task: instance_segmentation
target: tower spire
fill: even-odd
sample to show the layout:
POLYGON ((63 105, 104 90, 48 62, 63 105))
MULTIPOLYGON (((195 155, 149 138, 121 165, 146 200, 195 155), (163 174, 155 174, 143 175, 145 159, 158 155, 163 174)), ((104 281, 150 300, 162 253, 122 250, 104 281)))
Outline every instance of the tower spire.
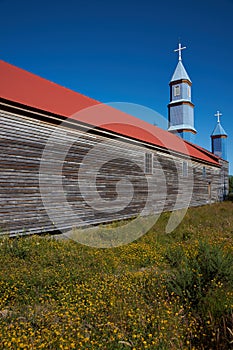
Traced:
POLYGON ((170 86, 170 101, 168 105, 168 116, 169 124, 168 131, 178 134, 182 138, 188 141, 194 142, 194 136, 196 132, 194 125, 194 105, 191 99, 191 88, 192 84, 191 80, 186 71, 182 62, 182 58, 181 53, 187 47, 183 47, 179 41, 178 49, 173 50, 179 53, 179 60, 175 70, 169 84, 170 86))
POLYGON ((181 54, 182 50, 186 49, 186 47, 182 47, 181 43, 179 41, 178 48, 179 49, 175 49, 174 52, 179 52, 179 61, 182 61, 182 55, 181 54))

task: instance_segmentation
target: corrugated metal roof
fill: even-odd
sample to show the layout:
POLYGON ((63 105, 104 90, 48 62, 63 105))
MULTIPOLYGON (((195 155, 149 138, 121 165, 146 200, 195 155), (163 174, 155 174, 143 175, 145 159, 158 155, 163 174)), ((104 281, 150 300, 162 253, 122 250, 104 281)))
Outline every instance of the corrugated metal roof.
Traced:
POLYGON ((205 152, 200 148, 184 141, 179 137, 137 118, 99 102, 86 96, 63 87, 49 81, 3 61, 0 61, 0 97, 9 101, 15 102, 44 111, 49 112, 69 118, 119 134, 123 136, 180 153, 217 165, 219 165, 218 159, 215 155, 205 152))
POLYGON ((188 75, 183 65, 182 61, 178 61, 178 63, 175 70, 170 82, 172 82, 184 79, 185 80, 189 80, 191 83, 191 80, 188 75))
POLYGON ((61 86, 22 69, 0 60, 0 97, 29 106, 53 113, 68 116, 84 108, 100 103, 100 102, 61 86))
POLYGON ((216 126, 211 135, 212 136, 227 136, 227 134, 221 125, 219 121, 216 126))

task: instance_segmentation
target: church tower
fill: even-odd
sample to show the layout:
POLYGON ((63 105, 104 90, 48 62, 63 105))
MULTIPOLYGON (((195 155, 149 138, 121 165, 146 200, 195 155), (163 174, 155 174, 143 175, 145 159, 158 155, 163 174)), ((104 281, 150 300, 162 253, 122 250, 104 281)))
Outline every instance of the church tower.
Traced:
POLYGON ((179 48, 173 51, 179 52, 179 59, 174 73, 169 84, 170 86, 170 102, 168 106, 168 116, 169 124, 168 131, 178 134, 179 136, 188 141, 193 142, 196 131, 194 127, 194 105, 191 100, 191 89, 192 83, 183 65, 182 60, 181 51, 187 47, 181 47, 181 44, 179 42, 179 48))
POLYGON ((221 158, 225 160, 227 160, 227 152, 226 147, 227 135, 220 123, 220 116, 222 115, 218 110, 217 113, 215 115, 217 118, 217 124, 214 130, 211 135, 212 147, 212 153, 221 158))

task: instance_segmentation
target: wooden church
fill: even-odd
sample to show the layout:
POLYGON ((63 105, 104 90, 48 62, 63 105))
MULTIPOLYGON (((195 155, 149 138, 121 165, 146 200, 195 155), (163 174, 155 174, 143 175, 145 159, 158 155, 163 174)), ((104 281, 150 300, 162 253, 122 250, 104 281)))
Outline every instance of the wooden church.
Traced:
POLYGON ((171 211, 190 206, 198 206, 222 200, 228 191, 228 163, 226 159, 226 133, 220 124, 219 113, 217 125, 212 135, 212 153, 192 143, 196 132, 194 125, 194 106, 191 99, 191 81, 184 67, 181 57, 181 46, 179 46, 179 61, 170 82, 169 123, 168 131, 161 129, 144 121, 85 96, 0 60, 0 118, 1 122, 0 135, 1 152, 0 191, 0 234, 26 234, 67 230, 76 227, 107 222, 165 211, 171 211))

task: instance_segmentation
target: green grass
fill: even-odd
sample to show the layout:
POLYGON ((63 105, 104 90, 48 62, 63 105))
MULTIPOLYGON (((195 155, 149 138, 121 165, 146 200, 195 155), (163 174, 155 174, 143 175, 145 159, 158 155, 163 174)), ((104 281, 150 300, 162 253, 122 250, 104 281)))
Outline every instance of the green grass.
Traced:
POLYGON ((56 240, 52 237, 42 236, 21 237, 13 239, 3 238, 0 243, 0 349, 105 349, 109 350, 132 349, 154 349, 159 350, 182 349, 218 349, 229 350, 233 345, 233 202, 227 202, 197 208, 189 209, 183 221, 175 231, 169 234, 164 233, 170 213, 163 213, 154 227, 145 235, 136 241, 124 246, 108 249, 100 249, 88 247, 69 240, 56 240))

